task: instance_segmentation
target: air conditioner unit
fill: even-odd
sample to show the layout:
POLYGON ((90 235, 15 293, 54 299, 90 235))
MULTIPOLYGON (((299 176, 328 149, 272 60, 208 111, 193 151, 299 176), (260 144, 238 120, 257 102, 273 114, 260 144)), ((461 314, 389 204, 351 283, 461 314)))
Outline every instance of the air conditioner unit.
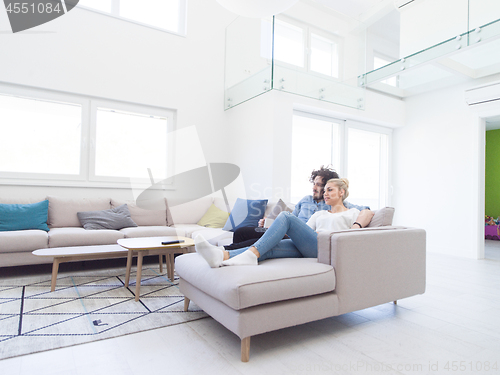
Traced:
POLYGON ((405 6, 411 3, 418 1, 419 0, 394 0, 394 4, 397 9, 400 9, 405 6))
POLYGON ((485 85, 480 86, 465 90, 465 98, 466 102, 469 106, 498 101, 500 102, 500 81, 496 81, 485 85))

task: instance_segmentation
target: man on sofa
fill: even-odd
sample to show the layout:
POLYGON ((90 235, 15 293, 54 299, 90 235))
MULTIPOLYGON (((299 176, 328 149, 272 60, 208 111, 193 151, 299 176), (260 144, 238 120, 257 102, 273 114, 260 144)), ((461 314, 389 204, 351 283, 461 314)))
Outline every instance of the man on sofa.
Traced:
MULTIPOLYGON (((310 176, 309 180, 313 185, 313 194, 303 197, 296 205, 292 213, 306 223, 316 211, 325 210, 329 210, 331 207, 325 204, 323 197, 324 187, 327 181, 333 178, 339 178, 339 175, 330 167, 321 166, 319 170, 313 170, 310 176)), ((263 235, 266 229, 264 227, 264 219, 260 219, 258 228, 248 227, 237 228, 233 237, 233 243, 223 247, 227 250, 231 250, 251 246, 263 235)), ((361 211, 364 209, 369 209, 369 207, 359 206, 344 202, 344 205, 348 208, 357 208, 361 211)))

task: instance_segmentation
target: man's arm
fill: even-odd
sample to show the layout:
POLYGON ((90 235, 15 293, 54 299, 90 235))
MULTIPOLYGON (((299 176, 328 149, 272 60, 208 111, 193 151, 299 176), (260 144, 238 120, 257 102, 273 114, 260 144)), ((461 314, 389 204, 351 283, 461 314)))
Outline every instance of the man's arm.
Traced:
POLYGON ((296 204, 294 209, 292 213, 294 216, 298 216, 300 211, 300 209, 302 202, 303 199, 301 200, 296 204))
POLYGON ((368 209, 369 211, 370 207, 369 206, 365 206, 357 205, 347 202, 349 201, 344 201, 344 206, 349 209, 354 208, 359 209, 357 210, 362 211, 366 209, 368 209))

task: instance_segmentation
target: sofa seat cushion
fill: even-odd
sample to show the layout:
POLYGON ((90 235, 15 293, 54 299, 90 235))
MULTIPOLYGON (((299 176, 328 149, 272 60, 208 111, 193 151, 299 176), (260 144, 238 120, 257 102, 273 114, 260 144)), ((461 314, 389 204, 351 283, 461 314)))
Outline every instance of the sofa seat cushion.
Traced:
POLYGON ((262 262, 257 266, 233 266, 217 268, 211 268, 203 258, 197 253, 179 255, 175 262, 175 268, 178 275, 183 279, 200 290, 236 310, 269 303, 331 292, 335 289, 335 272, 332 266, 320 263, 314 258, 292 258, 270 259, 262 262))
POLYGON ((168 227, 164 225, 162 226, 144 226, 124 228, 119 231, 127 238, 146 237, 169 236, 184 236, 184 232, 179 230, 179 231, 172 227, 168 227))
POLYGON ((49 248, 58 247, 74 246, 97 245, 101 245, 116 244, 117 240, 125 237, 125 235, 119 231, 115 230, 86 230, 83 228, 76 228, 71 227, 67 228, 53 228, 48 232, 49 240, 49 248))
POLYGON ((12 231, 0 232, 0 253, 19 252, 30 252, 39 249, 48 247, 48 233, 43 230, 35 229, 33 230, 28 230, 12 231))
POLYGON ((185 235, 186 236, 192 238, 193 233, 194 233, 201 230, 207 230, 207 228, 200 226, 196 224, 176 224, 171 227, 174 228, 180 231, 184 231, 185 235))
POLYGON ((219 246, 230 244, 232 243, 234 233, 232 232, 226 231, 221 228, 209 228, 201 227, 201 229, 193 231, 191 235, 193 239, 199 234, 203 236, 208 242, 214 245, 219 246))

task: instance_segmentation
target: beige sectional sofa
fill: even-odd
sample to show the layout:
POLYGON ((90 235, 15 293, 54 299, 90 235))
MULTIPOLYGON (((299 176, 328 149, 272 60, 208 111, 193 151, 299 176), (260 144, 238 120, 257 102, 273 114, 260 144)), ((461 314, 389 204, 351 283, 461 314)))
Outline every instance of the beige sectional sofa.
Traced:
MULTIPOLYGON (((198 233, 203 233, 213 244, 223 245, 232 243, 233 233, 219 228, 205 228, 197 224, 212 204, 224 211, 228 211, 223 199, 219 197, 207 196, 197 200, 177 206, 169 207, 166 200, 155 202, 156 209, 142 209, 133 202, 117 200, 112 198, 68 198, 52 196, 40 199, 30 198, 24 200, 0 198, 0 203, 11 204, 24 204, 35 203, 45 199, 49 200, 48 221, 49 231, 39 230, 0 231, 0 267, 4 267, 45 263, 52 263, 52 258, 35 256, 31 251, 47 248, 85 246, 103 246, 116 245, 118 239, 125 238, 161 236, 181 236, 194 237, 198 233), (77 216, 77 212, 105 210, 119 206, 126 202, 133 220, 138 226, 114 230, 84 230, 77 216)), ((267 210, 271 209, 273 205, 269 204, 267 210)))
POLYGON ((350 312, 424 293, 426 281, 426 236, 424 230, 404 227, 383 226, 328 233, 320 232, 318 240, 318 259, 271 259, 260 262, 258 266, 239 266, 212 268, 197 254, 187 254, 176 257, 175 268, 180 278, 179 289, 186 296, 185 311, 189 306, 190 299, 212 317, 241 338, 241 361, 249 361, 251 336, 350 312))

